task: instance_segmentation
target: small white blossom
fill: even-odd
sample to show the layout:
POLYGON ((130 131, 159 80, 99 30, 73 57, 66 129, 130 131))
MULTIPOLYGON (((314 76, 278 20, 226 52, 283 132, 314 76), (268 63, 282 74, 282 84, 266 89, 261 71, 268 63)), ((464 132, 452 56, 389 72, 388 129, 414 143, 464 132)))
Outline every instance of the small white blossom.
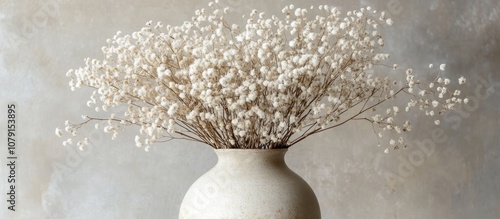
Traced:
POLYGON ((399 111, 399 107, 395 106, 393 106, 393 109, 394 113, 398 113, 399 111))
POLYGON ((393 23, 392 18, 391 20, 390 18, 386 20, 387 25, 391 26, 393 23))
POLYGON ((440 104, 439 103, 437 100, 433 100, 432 102, 432 106, 435 107, 436 107, 440 104))
POLYGON ((440 68, 441 71, 445 71, 446 64, 441 64, 439 68, 440 68))
POLYGON ((62 137, 63 132, 62 131, 61 129, 57 128, 56 127, 55 133, 57 136, 62 137))
POLYGON ((462 76, 462 77, 459 78, 458 81, 461 86, 463 84, 466 83, 466 78, 462 76))

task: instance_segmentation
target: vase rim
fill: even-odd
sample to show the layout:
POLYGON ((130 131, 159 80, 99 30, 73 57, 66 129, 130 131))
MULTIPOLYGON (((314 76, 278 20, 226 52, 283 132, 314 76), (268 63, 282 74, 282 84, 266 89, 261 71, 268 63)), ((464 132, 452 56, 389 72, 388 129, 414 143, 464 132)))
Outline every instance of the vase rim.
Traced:
POLYGON ((286 151, 289 149, 287 148, 280 148, 264 149, 254 149, 238 148, 232 148, 226 149, 220 148, 222 149, 214 149, 214 151, 260 151, 264 152, 275 151, 286 151))
POLYGON ((246 157, 250 156, 251 157, 274 157, 276 156, 281 157, 285 154, 287 153, 288 149, 286 148, 280 148, 278 149, 214 149, 215 154, 220 158, 220 157, 224 157, 228 156, 230 157, 234 156, 239 157, 241 156, 246 157))

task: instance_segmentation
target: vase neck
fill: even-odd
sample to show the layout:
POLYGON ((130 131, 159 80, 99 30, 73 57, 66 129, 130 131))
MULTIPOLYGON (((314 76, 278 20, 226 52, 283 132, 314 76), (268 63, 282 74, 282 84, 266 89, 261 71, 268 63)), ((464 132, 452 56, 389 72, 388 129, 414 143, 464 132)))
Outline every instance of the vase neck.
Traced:
POLYGON ((218 164, 229 165, 252 165, 250 166, 259 165, 269 165, 267 166, 283 165, 285 164, 284 157, 288 149, 215 149, 215 153, 217 154, 218 158, 218 164))

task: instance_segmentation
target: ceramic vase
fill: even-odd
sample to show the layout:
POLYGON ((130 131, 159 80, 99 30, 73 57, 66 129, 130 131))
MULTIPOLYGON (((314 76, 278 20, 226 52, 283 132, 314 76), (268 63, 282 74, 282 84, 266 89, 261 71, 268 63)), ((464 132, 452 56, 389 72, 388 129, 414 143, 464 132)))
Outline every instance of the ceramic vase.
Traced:
POLYGON ((272 219, 317 219, 321 217, 318 201, 311 187, 299 176, 287 167, 284 159, 287 149, 215 149, 218 159, 217 164, 210 170, 199 178, 189 189, 185 196, 181 205, 179 219, 272 219))

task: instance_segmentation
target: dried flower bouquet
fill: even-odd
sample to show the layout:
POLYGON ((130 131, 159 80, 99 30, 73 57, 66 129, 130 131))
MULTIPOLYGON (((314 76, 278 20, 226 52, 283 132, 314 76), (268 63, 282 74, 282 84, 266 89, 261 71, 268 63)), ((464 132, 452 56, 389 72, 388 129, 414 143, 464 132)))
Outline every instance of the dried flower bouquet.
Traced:
MULTIPOLYGON (((182 139, 205 143, 215 148, 260 148, 265 149, 289 147, 312 135, 340 126, 348 122, 362 120, 373 126, 374 131, 382 138, 384 132, 391 132, 385 151, 407 145, 401 135, 411 130, 410 121, 400 119, 398 114, 416 110, 435 118, 435 124, 439 124, 438 116, 468 100, 460 98, 460 91, 449 88, 451 81, 439 75, 446 68, 443 63, 436 72, 436 80, 426 84, 416 79, 411 69, 399 71, 396 65, 386 65, 389 55, 381 52, 384 41, 378 29, 383 25, 390 26, 393 22, 384 12, 380 13, 368 7, 342 14, 338 9, 323 5, 309 9, 297 8, 291 5, 285 7, 281 16, 267 16, 254 10, 249 15, 243 27, 225 20, 230 9, 222 8, 217 2, 209 4, 210 10, 197 10, 195 17, 179 26, 147 23, 146 27, 129 35, 122 35, 119 31, 102 49, 104 56, 103 60, 87 59, 85 67, 68 71, 71 89, 86 87, 94 89, 87 105, 98 111, 109 111, 116 107, 127 106, 126 112, 120 115, 111 114, 107 117, 83 116, 84 121, 80 123, 66 122, 65 131, 76 137, 78 129, 93 123, 96 128, 112 134, 113 140, 126 126, 139 126, 140 132, 135 139, 137 146, 149 150, 151 144, 177 139, 182 139), (393 99, 404 95, 408 101, 406 105, 396 106, 401 102, 393 99)), ((81 148, 90 142, 88 138, 83 138, 76 143, 81 148)), ((57 128, 55 133, 61 137, 64 131, 57 128)), ((459 77, 458 84, 465 84, 465 78, 459 77)), ((72 138, 68 138, 63 144, 73 144, 72 138)))

